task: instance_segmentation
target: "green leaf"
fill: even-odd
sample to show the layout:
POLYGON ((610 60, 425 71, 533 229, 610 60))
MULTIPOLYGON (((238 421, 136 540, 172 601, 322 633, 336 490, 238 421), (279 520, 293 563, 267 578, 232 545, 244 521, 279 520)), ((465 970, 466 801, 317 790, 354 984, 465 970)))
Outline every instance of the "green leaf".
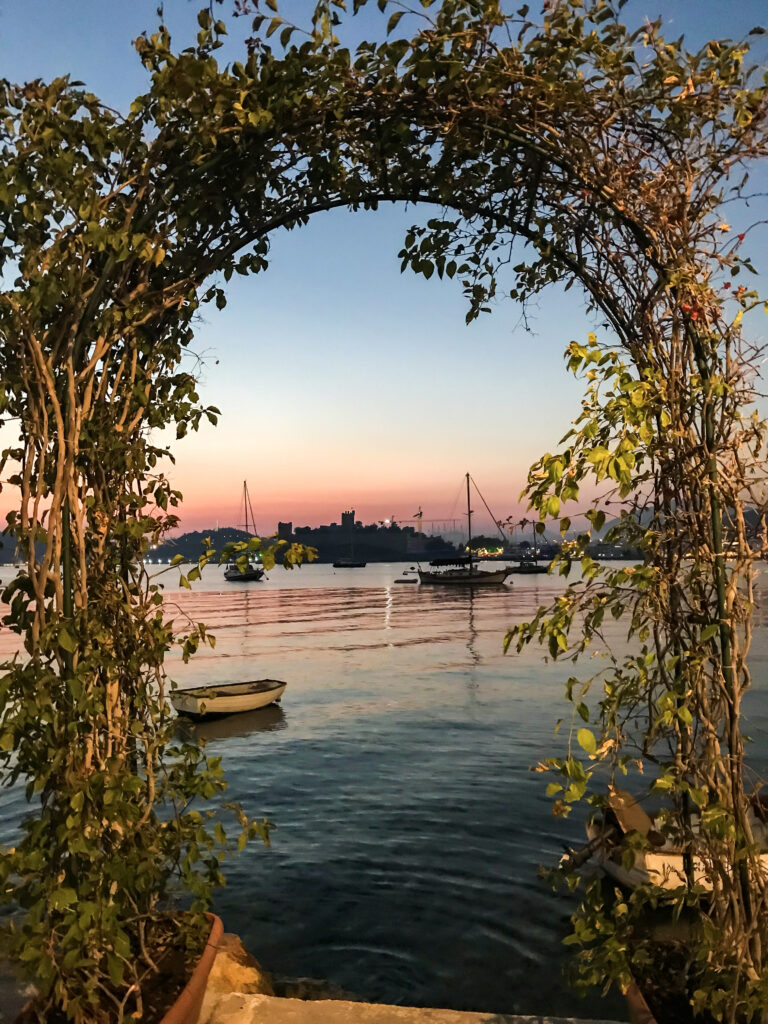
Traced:
POLYGON ((667 775, 664 775, 655 780, 652 785, 652 789, 655 791, 660 791, 665 792, 673 790, 675 787, 675 782, 673 778, 667 775))
POLYGON ((579 780, 571 783, 564 793, 564 798, 566 801, 573 802, 580 800, 585 795, 587 783, 583 780, 579 780))
POLYGON ((125 966, 123 962, 117 958, 114 954, 107 952, 107 962, 110 979, 112 983, 115 987, 119 987, 123 982, 125 966))
POLYGON ((577 733, 577 740, 579 744, 585 751, 589 755, 594 756, 596 752, 597 748, 595 737, 591 730, 584 728, 580 728, 577 733))
POLYGON ((392 14, 389 19, 387 25, 386 31, 388 35, 394 30, 399 22, 403 16, 404 12, 403 11, 399 11, 392 14))
POLYGON ((77 902, 77 893, 73 888, 61 887, 55 890, 51 895, 49 901, 50 907, 54 910, 63 910, 77 902))
POLYGON ((67 625, 63 625, 59 628, 58 635, 58 642, 60 647, 68 653, 72 653, 76 650, 77 642, 67 625))
POLYGON ((604 511, 595 509, 591 509, 586 513, 586 517, 597 532, 601 531, 604 525, 606 517, 604 511))
POLYGON ((701 809, 705 808, 707 804, 707 794, 705 790, 692 787, 689 790, 691 798, 696 805, 701 809))

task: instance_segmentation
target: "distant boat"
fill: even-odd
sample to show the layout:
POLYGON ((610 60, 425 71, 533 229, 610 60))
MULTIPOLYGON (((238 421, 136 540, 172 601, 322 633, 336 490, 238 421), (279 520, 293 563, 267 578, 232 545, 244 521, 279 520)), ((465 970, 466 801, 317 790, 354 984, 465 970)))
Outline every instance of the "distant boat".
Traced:
POLYGON ((342 517, 342 521, 344 521, 345 516, 349 515, 350 519, 349 524, 349 556, 341 556, 333 562, 333 568, 342 569, 364 568, 367 564, 365 560, 355 559, 354 542, 354 516, 350 513, 345 513, 342 517))
MULTIPOLYGON (((246 566, 242 570, 239 566, 237 556, 233 556, 226 564, 224 574, 225 581, 234 582, 246 582, 259 581, 264 577, 265 571, 262 566, 248 559, 246 566)), ((243 500, 245 519, 245 529, 249 536, 256 536, 255 522, 246 481, 243 481, 243 500), (250 512, 250 529, 249 531, 249 510, 250 512)))
POLYGON ((548 566, 539 564, 536 562, 529 560, 523 560, 516 566, 511 569, 510 572, 516 574, 544 574, 548 573, 548 566))
POLYGON ((225 581, 234 582, 245 582, 260 581, 264 577, 265 571, 262 567, 249 561, 246 568, 242 571, 238 566, 236 561, 232 560, 226 564, 224 574, 225 581))
POLYGON ((199 688, 179 689, 172 691, 169 696, 174 709, 181 715, 198 719, 208 719, 217 716, 250 711, 267 706, 280 700, 287 686, 285 682, 269 679, 225 684, 199 688))
POLYGON ((460 585, 466 585, 475 586, 504 584, 507 577, 513 571, 508 567, 489 571, 480 569, 475 565, 475 560, 468 556, 457 556, 453 558, 436 559, 429 563, 434 569, 424 570, 418 569, 419 580, 421 584, 460 585))
MULTIPOLYGON (((522 558, 518 565, 512 569, 512 573, 529 575, 536 574, 546 574, 549 570, 549 564, 545 565, 538 565, 539 554, 537 548, 537 538, 536 523, 530 523, 533 527, 533 557, 522 558)), ((521 525, 525 524, 528 520, 522 519, 521 525)))
POLYGON ((431 568, 417 570, 419 580, 421 584, 472 586, 503 585, 512 570, 508 567, 491 570, 480 569, 477 565, 477 561, 472 554, 471 545, 472 538, 471 527, 470 474, 466 473, 468 535, 468 555, 459 555, 433 559, 429 564, 431 568))

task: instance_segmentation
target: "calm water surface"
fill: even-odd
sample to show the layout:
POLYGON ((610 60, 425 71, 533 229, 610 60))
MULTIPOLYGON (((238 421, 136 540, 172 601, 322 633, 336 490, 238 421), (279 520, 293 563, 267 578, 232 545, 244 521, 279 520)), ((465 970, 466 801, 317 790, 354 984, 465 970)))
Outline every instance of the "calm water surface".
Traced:
MULTIPOLYGON (((503 656, 502 639, 509 625, 527 618, 563 585, 556 577, 513 577, 514 585, 477 592, 396 584, 404 565, 376 565, 354 571, 314 565, 290 572, 275 569, 262 584, 225 584, 218 568, 209 568, 194 592, 174 590, 169 574, 166 604, 181 630, 186 617, 206 623, 217 639, 216 649, 201 652, 187 665, 172 659, 169 674, 184 686, 273 676, 289 683, 281 706, 196 727, 195 734, 207 741, 209 753, 222 756, 230 785, 227 798, 240 800, 251 815, 269 817, 277 826, 270 849, 254 844, 226 868, 228 886, 218 895, 215 909, 268 969, 284 975, 323 978, 367 1000, 487 1011, 625 1018, 620 999, 578 1001, 561 979, 562 947, 570 905, 537 879, 538 866, 556 862, 563 842, 581 842, 582 821, 553 819, 542 776, 529 771, 538 759, 562 752, 564 740, 552 738, 555 722, 568 711, 561 697, 568 667, 546 662, 538 650, 503 656)), ((757 684, 748 711, 758 761, 768 749, 764 623, 757 630, 754 663, 757 684)), ((0 841, 9 838, 23 810, 20 795, 4 792, 0 841)), ((0 647, 10 649, 12 640, 0 633, 0 647)))

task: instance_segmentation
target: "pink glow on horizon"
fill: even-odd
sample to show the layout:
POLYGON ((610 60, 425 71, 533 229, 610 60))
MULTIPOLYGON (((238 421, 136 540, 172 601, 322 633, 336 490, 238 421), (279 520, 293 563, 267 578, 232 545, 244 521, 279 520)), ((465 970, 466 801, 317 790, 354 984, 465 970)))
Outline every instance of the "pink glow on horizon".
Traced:
MULTIPOLYGON (((441 466, 414 473, 413 465, 404 465, 396 478, 391 468, 374 459, 361 473, 325 465, 327 481, 310 465, 302 480, 272 464, 260 480, 259 471, 238 471, 229 466, 209 467, 209 472, 191 474, 189 465, 181 459, 172 475, 173 483, 185 496, 179 512, 182 532, 243 524, 242 497, 242 478, 247 478, 256 527, 265 535, 276 530, 278 521, 292 522, 294 526, 317 526, 340 521, 342 511, 354 509, 357 520, 369 524, 393 518, 404 525, 414 525, 414 517, 421 507, 425 532, 432 529, 439 533, 442 524, 456 519, 455 529, 466 529, 466 496, 463 471, 447 474, 441 466)), ((525 504, 518 501, 525 479, 526 469, 520 468, 473 475, 496 519, 525 515, 525 504)), ((472 488, 473 520, 481 530, 491 529, 492 521, 481 499, 472 488)))
MULTIPOLYGON (((415 514, 422 509, 422 529, 426 534, 466 530, 466 492, 463 472, 448 471, 439 463, 447 461, 445 452, 424 469, 415 471, 412 464, 403 463, 396 479, 387 458, 372 458, 352 467, 345 465, 331 467, 332 455, 319 467, 310 462, 298 479, 293 465, 282 465, 272 457, 261 465, 245 465, 223 444, 217 458, 210 458, 191 447, 180 452, 176 466, 165 468, 173 484, 185 497, 176 513, 181 521, 176 533, 245 526, 242 505, 242 477, 247 478, 257 532, 264 537, 276 533, 278 521, 313 527, 340 522, 343 510, 354 509, 356 519, 365 525, 393 519, 403 526, 416 526, 415 514)), ((497 520, 533 518, 525 500, 519 500, 527 475, 527 465, 496 467, 489 463, 472 475, 497 520)), ((494 522, 473 486, 471 496, 474 531, 492 534, 494 522)), ((563 508, 563 515, 578 517, 595 497, 594 487, 584 488, 579 502, 563 508)), ((8 510, 18 507, 14 488, 5 489, 0 504, 0 519, 4 520, 8 510)))
MULTIPOLYGON (((276 532, 278 521, 290 522, 295 526, 317 526, 340 522, 343 510, 354 509, 356 519, 366 525, 394 518, 402 526, 415 525, 414 516, 421 507, 423 531, 438 533, 453 529, 466 530, 466 502, 463 479, 459 478, 451 486, 392 487, 387 489, 380 484, 375 491, 353 486, 328 488, 322 491, 270 488, 269 493, 261 495, 253 479, 248 481, 256 527, 260 534, 266 536, 276 532)), ((244 525, 240 490, 229 487, 219 501, 215 491, 188 488, 180 510, 181 532, 244 525)), ((534 516, 527 508, 527 502, 518 500, 525 479, 521 474, 514 482, 487 485, 478 479, 483 494, 495 517, 504 522, 508 517, 515 521, 534 516)), ((493 532, 493 522, 481 499, 473 489, 471 503, 474 528, 487 533, 493 532)), ((592 487, 582 490, 582 500, 563 508, 563 515, 579 516, 596 496, 592 487)), ((605 511, 611 519, 610 506, 605 511)))

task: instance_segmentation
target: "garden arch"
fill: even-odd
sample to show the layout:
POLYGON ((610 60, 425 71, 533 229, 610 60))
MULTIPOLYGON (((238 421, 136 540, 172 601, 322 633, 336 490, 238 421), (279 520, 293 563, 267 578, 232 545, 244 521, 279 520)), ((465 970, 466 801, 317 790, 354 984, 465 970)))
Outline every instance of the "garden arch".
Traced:
MULTIPOLYGON (((141 563, 148 544, 174 525, 178 498, 160 472, 149 430, 174 423, 180 436, 216 411, 200 407, 193 377, 179 367, 200 303, 226 301, 213 275, 264 271, 272 231, 302 225, 317 211, 401 202, 432 205, 437 215, 407 235, 401 259, 416 272, 460 278, 472 318, 484 310, 509 272, 512 298, 524 302, 556 278, 578 283, 617 336, 616 351, 572 342, 567 365, 588 380, 583 410, 561 452, 543 457, 531 471, 528 495, 543 518, 558 518, 587 476, 611 482, 628 507, 618 531, 646 554, 643 566, 616 573, 582 562, 586 579, 509 639, 521 644, 538 637, 563 656, 576 655, 598 634, 606 610, 628 618, 637 654, 609 670, 594 727, 578 733, 585 754, 549 765, 563 776, 560 809, 583 797, 596 764, 619 760, 633 731, 671 795, 689 846, 711 859, 721 978, 746 963, 740 1000, 757 999, 765 955, 765 892, 747 817, 739 712, 747 671, 755 549, 746 508, 761 508, 763 425, 742 415, 752 395, 750 353, 740 337, 739 318, 757 297, 739 286, 734 317, 725 302, 731 280, 749 262, 740 255, 741 236, 716 216, 723 190, 737 171, 767 151, 765 90, 751 87, 740 46, 713 44, 693 56, 664 41, 655 25, 629 34, 605 0, 559 2, 535 26, 523 10, 506 18, 492 1, 448 0, 413 38, 362 46, 350 57, 319 19, 310 41, 292 45, 292 26, 259 17, 248 58, 221 71, 214 57, 224 27, 203 11, 197 47, 174 55, 165 29, 137 44, 153 84, 124 120, 66 81, 4 87, 0 184, 4 269, 18 276, 1 296, 3 415, 19 423, 19 443, 4 453, 22 497, 9 523, 28 564, 8 589, 9 625, 24 637, 25 656, 4 666, 0 758, 10 779, 25 778, 42 803, 22 842, 0 861, 2 878, 21 878, 15 894, 30 911, 15 937, 53 1006, 69 1000, 74 1020, 96 1020, 102 993, 125 1013, 135 998, 136 959, 173 869, 203 902, 220 876, 215 856, 199 867, 192 852, 213 846, 203 821, 188 812, 164 822, 155 807, 215 792, 220 776, 189 749, 169 759, 162 658, 174 639, 141 563), (688 817, 692 803, 713 812, 714 826, 694 837, 688 817), (529 258, 508 268, 514 239, 527 242, 529 258), (267 39, 279 28, 286 52, 271 53, 267 39), (105 934, 111 936, 113 960, 95 953, 105 934), (72 907, 85 902, 99 909, 75 921, 72 907)), ((201 625, 181 640, 187 655, 207 638, 201 625)), ((266 825, 241 821, 244 834, 267 834, 266 825)), ((564 572, 579 549, 576 544, 560 560, 564 572)))

